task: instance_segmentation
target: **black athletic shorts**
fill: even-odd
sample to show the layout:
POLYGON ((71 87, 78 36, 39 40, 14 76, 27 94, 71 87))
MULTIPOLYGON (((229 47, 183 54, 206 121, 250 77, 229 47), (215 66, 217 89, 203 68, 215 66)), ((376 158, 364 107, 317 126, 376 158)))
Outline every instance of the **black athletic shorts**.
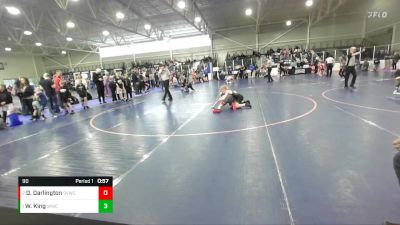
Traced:
POLYGON ((225 99, 224 102, 226 104, 232 105, 232 104, 235 100, 233 96, 234 95, 228 94, 225 99))
POLYGON ((238 103, 242 104, 240 103, 242 103, 244 99, 243 95, 242 95, 238 93, 233 93, 234 100, 238 103))

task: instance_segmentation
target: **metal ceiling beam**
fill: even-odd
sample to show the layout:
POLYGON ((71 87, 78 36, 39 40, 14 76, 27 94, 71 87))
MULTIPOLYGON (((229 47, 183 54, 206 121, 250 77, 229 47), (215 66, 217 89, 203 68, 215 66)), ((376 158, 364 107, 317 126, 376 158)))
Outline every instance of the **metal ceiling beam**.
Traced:
POLYGON ((195 9, 200 16, 202 20, 206 25, 209 30, 210 28, 209 24, 203 15, 198 7, 198 6, 195 0, 192 0, 193 5, 195 9))
POLYGON ((65 65, 50 57, 46 56, 43 57, 57 64, 58 65, 66 68, 69 69, 69 66, 65 65))
POLYGON ((163 2, 177 14, 182 18, 190 25, 192 26, 200 32, 202 32, 200 27, 196 26, 185 14, 183 14, 174 7, 174 2, 176 1, 172 0, 164 0, 166 1, 161 1, 163 2))
POLYGON ((62 9, 66 10, 68 4, 68 0, 55 0, 56 4, 62 9))
MULTIPOLYGON (((214 30, 215 32, 228 31, 242 29, 246 28, 255 27, 255 25, 253 24, 249 25, 248 25, 233 27, 229 27, 216 29, 214 30)), ((282 20, 280 21, 276 21, 264 23, 261 23, 258 25, 263 26, 278 24, 283 24, 287 21, 286 20, 282 20)), ((291 19, 292 22, 299 21, 306 21, 306 19, 304 18, 297 18, 295 19, 291 19)))
MULTIPOLYGON (((160 38, 164 35, 164 33, 163 29, 162 29, 153 23, 151 20, 147 18, 142 14, 138 11, 132 7, 131 8, 132 4, 135 0, 130 0, 127 6, 123 1, 119 0, 117 0, 122 6, 126 7, 126 11, 128 11, 128 10, 140 19, 140 20, 145 21, 151 25, 151 31, 146 33, 149 35, 149 38, 151 34, 150 34, 152 30, 155 34, 156 32, 157 37, 160 38), (160 31, 162 36, 160 36, 159 37, 160 31)), ((136 30, 138 27, 139 26, 136 26, 136 30)))
MULTIPOLYGON (((26 44, 27 43, 22 43, 23 31, 23 29, 21 29, 21 33, 19 37, 17 33, 14 33, 8 29, 8 27, 5 23, 4 25, 4 21, 1 21, 2 25, 5 26, 9 34, 9 37, 13 40, 14 40, 17 45, 18 46, 25 50, 28 53, 32 53, 32 49, 36 47, 37 46, 26 44)), ((59 45, 61 46, 55 47, 57 46, 48 46, 44 45, 40 47, 42 50, 44 55, 49 53, 46 50, 46 48, 55 48, 63 50, 77 51, 86 52, 94 52, 92 51, 87 51, 83 49, 78 49, 68 48, 65 46, 59 45)), ((43 43, 42 39, 36 34, 38 33, 33 33, 33 36, 39 41, 43 43)), ((42 28, 40 28, 43 30, 46 30, 42 28)), ((56 41, 59 43, 60 43, 60 41, 56 41)), ((59 35, 58 32, 57 35, 59 35)), ((9 45, 9 43, 6 44, 9 45)))
POLYGON ((73 65, 72 68, 75 68, 79 65, 91 55, 93 53, 89 53, 83 57, 82 58, 79 62, 73 65))
POLYGON ((91 18, 90 18, 77 14, 74 13, 65 8, 63 11, 65 13, 69 16, 79 19, 88 23, 91 24, 95 23, 102 26, 106 25, 109 26, 113 27, 126 31, 130 33, 136 34, 147 38, 151 38, 148 35, 144 34, 141 33, 122 26, 120 26, 113 24, 113 23, 102 20, 98 17, 94 20, 91 18))
POLYGON ((346 0, 339 0, 337 3, 336 1, 334 7, 332 7, 332 1, 319 1, 319 6, 317 18, 313 21, 312 20, 311 26, 312 26, 320 22, 328 17, 333 13, 345 3, 348 1, 346 0))
MULTIPOLYGON (((82 49, 76 49, 68 47, 62 48, 62 47, 46 45, 43 45, 40 47, 45 48, 54 49, 63 50, 72 51, 93 53, 97 53, 97 51, 93 51, 82 49)), ((33 45, 24 44, 23 46, 27 47, 38 48, 37 46, 33 45)), ((1 44, 4 44, 9 45, 9 42, 4 41, 0 41, 1 44)))
POLYGON ((365 34, 373 33, 374 32, 385 29, 392 27, 394 25, 400 24, 400 21, 397 21, 383 26, 381 26, 378 28, 368 31, 365 32, 365 34))
POLYGON ((219 33, 215 32, 214 34, 218 35, 227 40, 237 44, 248 49, 253 50, 254 50, 253 48, 249 47, 251 45, 247 45, 245 44, 240 42, 225 36, 219 33))
POLYGON ((262 3, 260 0, 257 0, 257 9, 256 26, 256 50, 259 51, 259 34, 260 22, 260 18, 262 3))
POLYGON ((301 22, 294 26, 288 30, 280 34, 276 37, 274 38, 269 42, 260 48, 264 48, 266 47, 270 44, 282 37, 296 28, 300 25, 302 25, 304 22, 305 21, 301 22))
POLYGON ((96 18, 97 20, 97 16, 96 13, 93 8, 91 1, 92 0, 86 0, 86 2, 90 10, 91 14, 95 20, 96 18))

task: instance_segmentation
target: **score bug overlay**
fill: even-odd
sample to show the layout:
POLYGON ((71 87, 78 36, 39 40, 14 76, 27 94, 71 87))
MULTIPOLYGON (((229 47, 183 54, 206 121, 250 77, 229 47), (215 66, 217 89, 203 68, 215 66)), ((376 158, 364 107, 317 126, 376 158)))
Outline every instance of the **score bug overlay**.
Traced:
POLYGON ((18 177, 18 211, 21 213, 113 213, 113 177, 18 177))

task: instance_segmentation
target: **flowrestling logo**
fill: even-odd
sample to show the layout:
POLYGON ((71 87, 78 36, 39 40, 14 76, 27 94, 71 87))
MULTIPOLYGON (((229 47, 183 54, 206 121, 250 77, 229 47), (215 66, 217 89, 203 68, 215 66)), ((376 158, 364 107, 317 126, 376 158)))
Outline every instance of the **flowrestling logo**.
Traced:
POLYGON ((369 12, 368 13, 368 18, 371 19, 377 18, 378 19, 387 18, 388 14, 386 11, 371 11, 369 12))

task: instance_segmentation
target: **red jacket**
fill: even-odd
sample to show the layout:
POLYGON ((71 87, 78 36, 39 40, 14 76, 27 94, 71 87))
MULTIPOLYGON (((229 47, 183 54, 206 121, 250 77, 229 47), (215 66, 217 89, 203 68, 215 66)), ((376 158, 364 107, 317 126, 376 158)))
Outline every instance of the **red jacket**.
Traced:
POLYGON ((54 87, 56 92, 59 92, 61 88, 61 76, 56 74, 53 76, 53 82, 55 87, 54 87))

